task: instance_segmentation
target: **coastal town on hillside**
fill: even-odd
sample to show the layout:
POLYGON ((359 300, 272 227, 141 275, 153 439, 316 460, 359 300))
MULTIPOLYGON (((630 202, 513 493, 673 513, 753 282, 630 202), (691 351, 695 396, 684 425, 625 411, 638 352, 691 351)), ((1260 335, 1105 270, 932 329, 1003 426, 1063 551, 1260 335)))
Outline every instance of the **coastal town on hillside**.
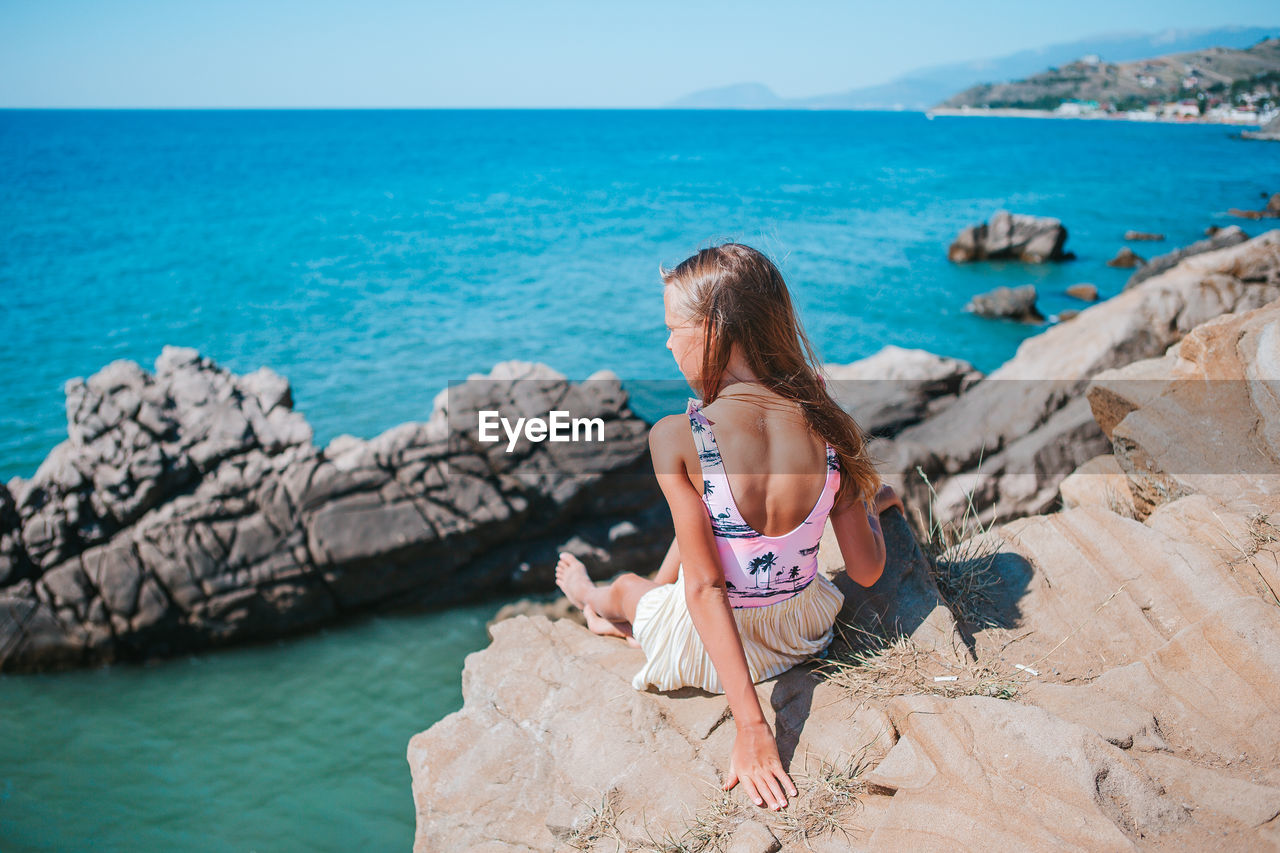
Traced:
POLYGON ((1280 39, 1270 38, 1242 51, 1219 48, 1118 64, 1103 62, 1097 54, 1089 54, 1075 61, 1020 81, 974 86, 926 112, 930 115, 975 115, 1127 120, 1131 121, 1263 125, 1280 116, 1280 39))

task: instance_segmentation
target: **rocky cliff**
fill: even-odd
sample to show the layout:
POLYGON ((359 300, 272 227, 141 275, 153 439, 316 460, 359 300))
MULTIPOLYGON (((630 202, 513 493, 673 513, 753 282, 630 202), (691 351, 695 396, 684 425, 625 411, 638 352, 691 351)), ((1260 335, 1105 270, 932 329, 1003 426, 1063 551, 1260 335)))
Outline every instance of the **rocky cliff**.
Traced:
MULTIPOLYGON (((688 688, 668 694, 636 692, 628 683, 644 653, 568 621, 522 614, 492 625, 492 646, 468 656, 463 676, 464 707, 411 739, 408 750, 421 851, 666 850, 794 851, 1008 849, 1029 850, 1272 849, 1280 845, 1280 416, 1280 301, 1269 273, 1280 233, 1264 239, 1196 259, 1201 266, 1156 277, 1095 309, 1093 323, 1058 327, 1026 343, 1007 374, 1044 390, 1016 397, 985 378, 945 409, 982 403, 989 411, 983 422, 1005 447, 1058 416, 1058 437, 1094 429, 1100 451, 1062 482, 1060 511, 1017 519, 960 542, 917 542, 896 510, 885 517, 890 561, 882 581, 866 591, 846 581, 830 536, 823 547, 824 569, 847 593, 837 638, 825 657, 757 685, 799 795, 780 813, 752 806, 741 790, 720 792, 734 733, 725 699, 688 688)), ((945 451, 962 437, 916 430, 945 451)), ((968 465, 969 450, 948 451, 968 465)))

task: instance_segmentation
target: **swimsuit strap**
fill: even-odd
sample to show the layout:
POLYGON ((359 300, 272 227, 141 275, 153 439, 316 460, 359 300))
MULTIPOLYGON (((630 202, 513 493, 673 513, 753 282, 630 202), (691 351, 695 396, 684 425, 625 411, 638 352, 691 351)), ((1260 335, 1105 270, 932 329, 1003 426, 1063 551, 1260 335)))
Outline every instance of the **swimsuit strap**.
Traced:
MULTIPOLYGON (((712 483, 712 489, 704 489, 704 499, 712 495, 722 480, 727 484, 727 479, 719 449, 709 421, 701 411, 701 401, 695 398, 689 398, 686 412, 690 419, 694 442, 698 452, 700 466, 705 483, 712 483)), ((726 485, 723 491, 728 492, 726 485)))

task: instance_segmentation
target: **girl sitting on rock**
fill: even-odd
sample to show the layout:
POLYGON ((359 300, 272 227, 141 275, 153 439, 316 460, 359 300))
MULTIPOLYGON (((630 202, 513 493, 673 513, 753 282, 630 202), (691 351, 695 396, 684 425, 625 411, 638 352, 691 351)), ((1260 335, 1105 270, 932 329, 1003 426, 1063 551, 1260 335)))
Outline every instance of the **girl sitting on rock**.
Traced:
POLYGON ((774 735, 763 714, 754 685, 818 654, 830 644, 844 596, 818 568, 817 551, 828 516, 850 579, 868 588, 883 572, 885 551, 878 513, 903 502, 874 472, 861 429, 828 393, 780 272, 764 254, 741 244, 729 243, 701 251, 670 270, 662 269, 668 348, 699 399, 690 399, 685 413, 664 417, 651 429, 650 446, 655 473, 672 512, 676 537, 654 580, 628 572, 596 587, 577 558, 562 553, 556 581, 574 605, 582 609, 593 632, 623 637, 645 651, 646 663, 633 679, 635 689, 673 690, 687 685, 726 695, 737 730, 724 790, 740 782, 756 804, 782 809, 797 790, 781 764, 774 735))

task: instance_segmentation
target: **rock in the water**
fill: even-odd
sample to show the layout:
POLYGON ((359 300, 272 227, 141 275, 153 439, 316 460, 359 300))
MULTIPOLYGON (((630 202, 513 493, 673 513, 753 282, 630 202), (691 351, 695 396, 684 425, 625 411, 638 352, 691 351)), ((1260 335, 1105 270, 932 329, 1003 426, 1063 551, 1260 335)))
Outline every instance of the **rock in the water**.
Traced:
POLYGON ((1107 262, 1107 266, 1118 268, 1129 268, 1144 265, 1147 261, 1127 247, 1123 247, 1117 252, 1116 256, 1107 262))
POLYGON ((1055 316, 1058 322, 1064 322, 1069 321, 1077 317, 1081 312, 1077 309, 1065 309, 1055 316))
POLYGON ((1266 206, 1261 210, 1245 210, 1234 208, 1228 210, 1228 215, 1255 220, 1280 217, 1280 193, 1276 193, 1270 197, 1266 206))
POLYGON ((659 560, 671 538, 667 511, 647 463, 647 424, 630 412, 618 378, 603 374, 576 385, 546 366, 510 361, 441 394, 428 422, 402 424, 369 441, 341 435, 326 448, 315 448, 304 416, 293 411, 288 381, 266 369, 237 377, 190 349, 165 347, 152 374, 127 361, 115 361, 88 379, 67 382, 68 440, 57 446, 29 481, 14 480, 0 492, 0 671, 25 671, 159 656, 299 632, 372 608, 448 604, 495 594, 552 588, 556 553, 576 536, 600 549, 596 575, 659 560), (603 419, 604 443, 528 443, 509 455, 502 444, 480 445, 452 427, 465 423, 475 432, 480 408, 543 418, 554 408, 603 419), (615 539, 609 533, 628 521, 637 535, 615 539))
POLYGON ((1092 302, 1097 301, 1099 297, 1099 293, 1096 285, 1091 283, 1079 283, 1067 287, 1065 292, 1069 296, 1083 301, 1092 302))
POLYGON ((965 228, 948 249, 948 259, 958 263, 982 260, 1006 258, 1035 263, 1070 259, 1075 255, 1062 251, 1067 238, 1067 231, 1059 219, 1010 213, 1002 210, 997 212, 989 222, 965 228))
POLYGON ((1023 322, 1037 323, 1043 321, 1044 317, 1036 308, 1037 293, 1034 285, 1029 284, 1013 288, 1000 287, 986 293, 973 297, 964 309, 981 316, 997 318, 1010 318, 1023 322))
POLYGON ((1131 275, 1125 286, 1126 290, 1133 288, 1138 284, 1173 267, 1186 258, 1205 253, 1237 245, 1248 240, 1248 235, 1237 226, 1230 226, 1226 228, 1217 229, 1207 238, 1166 254, 1154 257, 1131 275))
POLYGON ((1129 230, 1124 233, 1123 239, 1127 241, 1162 241, 1166 238, 1164 234, 1129 230))
POLYGON ((1277 116, 1257 131, 1242 131, 1241 135, 1242 139, 1269 141, 1280 141, 1280 116, 1277 116))
POLYGON ((889 436, 941 409, 982 378, 982 373, 965 361, 937 356, 922 350, 887 345, 873 355, 846 365, 832 364, 824 365, 829 378, 827 386, 831 394, 870 435, 889 436))

